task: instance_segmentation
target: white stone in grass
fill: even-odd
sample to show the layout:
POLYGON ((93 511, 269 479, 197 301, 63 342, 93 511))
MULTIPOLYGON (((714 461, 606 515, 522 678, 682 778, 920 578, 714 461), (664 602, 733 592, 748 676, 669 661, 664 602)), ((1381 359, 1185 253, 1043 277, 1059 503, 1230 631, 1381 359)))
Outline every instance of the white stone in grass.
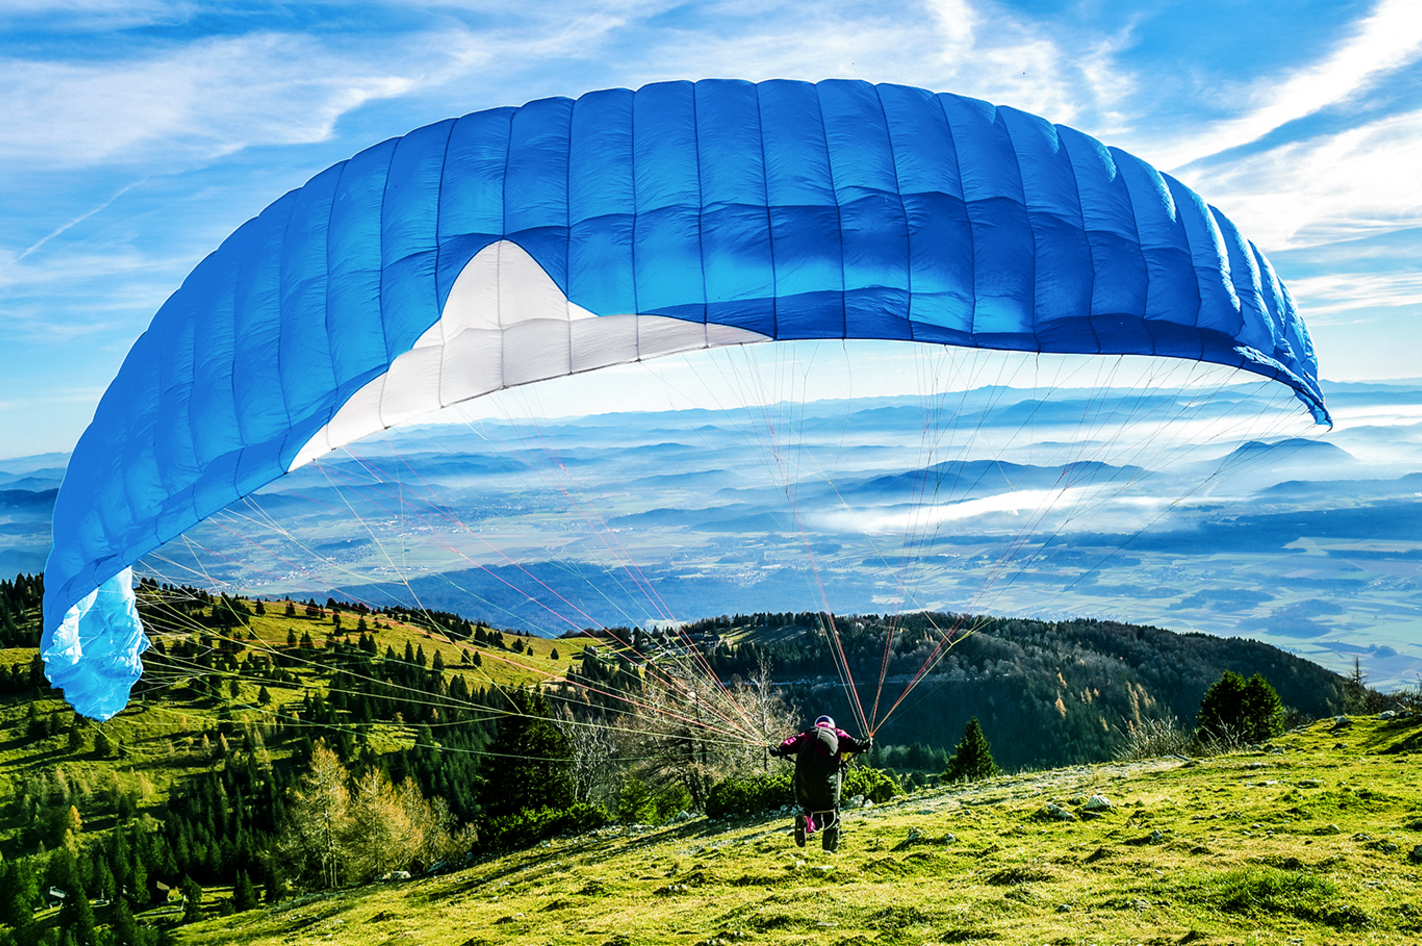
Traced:
POLYGON ((1083 805, 1084 810, 1091 811, 1103 811, 1110 810, 1115 807, 1112 802, 1104 795, 1100 794, 1093 794, 1083 805))

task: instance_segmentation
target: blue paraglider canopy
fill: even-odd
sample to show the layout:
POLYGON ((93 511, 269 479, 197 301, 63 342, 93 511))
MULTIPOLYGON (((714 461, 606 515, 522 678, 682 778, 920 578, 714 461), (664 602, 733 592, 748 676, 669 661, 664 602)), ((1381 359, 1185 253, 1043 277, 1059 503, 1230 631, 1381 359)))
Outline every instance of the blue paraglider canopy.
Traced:
POLYGON ((1157 355, 1234 366, 1287 384, 1319 423, 1328 423, 1309 335, 1268 261, 1224 216, 1176 180, 1079 132, 1008 107, 894 84, 706 81, 603 91, 480 112, 417 129, 326 170, 243 225, 189 275, 137 341, 77 446, 55 507, 53 547, 46 570, 44 655, 50 680, 85 715, 106 719, 125 705, 147 643, 134 606, 130 568, 138 559, 229 504, 329 451, 404 420, 503 388, 680 351, 781 340, 865 338, 1032 352, 1157 355))

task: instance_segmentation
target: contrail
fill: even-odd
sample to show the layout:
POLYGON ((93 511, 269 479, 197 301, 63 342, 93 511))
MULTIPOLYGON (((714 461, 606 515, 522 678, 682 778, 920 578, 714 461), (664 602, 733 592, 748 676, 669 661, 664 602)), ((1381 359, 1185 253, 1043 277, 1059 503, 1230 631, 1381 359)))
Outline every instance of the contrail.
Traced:
POLYGON ((101 204, 67 222, 42 238, 7 263, 6 267, 12 266, 37 250, 53 239, 80 223, 105 209, 121 196, 130 190, 146 182, 149 178, 145 177, 122 188, 101 204))

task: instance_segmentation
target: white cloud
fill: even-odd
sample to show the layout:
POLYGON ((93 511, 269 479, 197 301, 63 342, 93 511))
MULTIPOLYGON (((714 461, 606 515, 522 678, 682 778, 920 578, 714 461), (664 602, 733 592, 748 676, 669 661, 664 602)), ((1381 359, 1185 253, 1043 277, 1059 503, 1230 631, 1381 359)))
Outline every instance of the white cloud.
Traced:
POLYGON ((174 3, 169 0, 125 0, 121 4, 109 0, 0 0, 0 18, 14 19, 37 18, 48 24, 59 22, 68 30, 118 29, 184 18, 192 13, 192 5, 187 3, 174 3))
POLYGON ((326 140, 340 116, 370 100, 400 96, 470 69, 486 55, 468 33, 441 33, 438 39, 423 37, 406 47, 385 51, 384 58, 397 60, 388 66, 359 53, 345 54, 330 49, 312 37, 273 33, 208 39, 144 58, 94 62, 37 62, 12 58, 0 61, 0 158, 52 168, 147 159, 164 150, 173 158, 209 158, 256 144, 288 144, 326 140))
POLYGON ((1097 34, 1071 45, 1063 34, 1054 34, 1045 25, 1013 15, 1012 11, 985 4, 975 6, 966 0, 932 0, 928 7, 940 31, 932 39, 941 43, 937 59, 947 71, 944 88, 1033 112, 1058 123, 1070 124, 1079 121, 1099 133, 1102 125, 1116 122, 1115 107, 1134 89, 1134 79, 1117 69, 1112 58, 1123 38, 1097 34))
MULTIPOLYGON (((1376 307, 1396 307, 1422 304, 1422 272, 1370 274, 1344 273, 1290 280, 1290 291, 1304 308, 1312 325, 1316 317, 1376 307)), ((1332 324, 1320 318, 1317 324, 1332 324)))
POLYGON ((1340 45, 1327 59, 1285 77, 1268 76, 1244 94, 1247 109, 1237 117, 1216 125, 1204 133, 1171 139, 1177 144, 1150 151, 1149 157, 1159 168, 1174 169, 1219 152, 1253 142, 1290 121, 1316 113, 1327 106, 1347 100, 1387 74, 1422 58, 1422 19, 1415 0, 1382 0, 1368 17, 1361 21, 1355 34, 1340 45))
POLYGON ((1094 128, 1117 123, 1116 109, 1134 83, 1115 69, 1112 56, 1121 39, 1097 33, 1054 35, 1049 29, 1009 10, 966 0, 925 0, 921 3, 882 5, 827 3, 814 5, 812 16, 804 4, 724 3, 715 6, 716 29, 683 29, 632 22, 625 34, 646 37, 640 64, 628 66, 613 79, 634 86, 661 79, 725 75, 747 79, 792 78, 810 80, 838 77, 900 83, 983 98, 1045 116, 1054 122, 1076 122, 1094 128))
POLYGON ((1422 110, 1383 119, 1333 136, 1288 144, 1211 169, 1182 175, 1182 179, 1218 206, 1267 252, 1332 242, 1422 225, 1422 176, 1419 172, 1419 142, 1422 138, 1422 110))

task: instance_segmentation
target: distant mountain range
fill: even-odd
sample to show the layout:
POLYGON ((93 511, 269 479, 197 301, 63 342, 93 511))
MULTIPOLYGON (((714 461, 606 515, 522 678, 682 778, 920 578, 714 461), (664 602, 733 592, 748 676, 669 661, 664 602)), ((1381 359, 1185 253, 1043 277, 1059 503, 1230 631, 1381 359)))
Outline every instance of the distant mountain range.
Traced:
MULTIPOLYGON (((346 595, 438 607, 549 633, 602 624, 632 624, 751 610, 870 612, 935 608, 1048 618, 1088 616, 1266 640, 1341 670, 1357 658, 1376 684, 1412 685, 1422 670, 1422 389, 1419 383, 1326 386, 1338 425, 1331 433, 1301 425, 1276 437, 1234 422, 1249 403, 1242 391, 1152 388, 1078 392, 992 386, 932 398, 880 397, 732 410, 649 411, 579 418, 407 428, 300 469, 150 557, 140 569, 164 580, 214 583, 252 594, 346 595)), ((47 555, 49 512, 66 457, 51 455, 0 461, 0 571, 38 571, 47 555)))

